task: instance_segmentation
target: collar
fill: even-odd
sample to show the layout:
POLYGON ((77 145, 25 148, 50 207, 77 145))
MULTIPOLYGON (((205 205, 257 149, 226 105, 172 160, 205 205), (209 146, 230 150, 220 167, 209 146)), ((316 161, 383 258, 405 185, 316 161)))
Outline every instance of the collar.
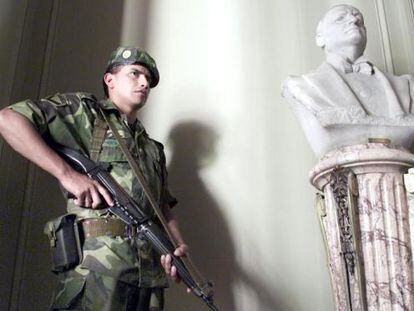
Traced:
POLYGON ((104 99, 99 102, 100 106, 103 110, 107 112, 116 113, 129 128, 138 134, 140 134, 145 131, 145 129, 141 122, 137 119, 135 120, 133 124, 129 124, 126 115, 120 112, 119 110, 115 105, 110 99, 104 99))
POLYGON ((337 54, 331 53, 326 54, 326 61, 339 71, 346 74, 353 72, 360 72, 366 74, 371 75, 375 73, 373 65, 369 61, 365 56, 361 56, 352 63, 347 59, 337 54))
POLYGON ((100 107, 104 110, 115 110, 119 112, 119 111, 113 102, 109 99, 104 99, 100 101, 99 102, 100 107))

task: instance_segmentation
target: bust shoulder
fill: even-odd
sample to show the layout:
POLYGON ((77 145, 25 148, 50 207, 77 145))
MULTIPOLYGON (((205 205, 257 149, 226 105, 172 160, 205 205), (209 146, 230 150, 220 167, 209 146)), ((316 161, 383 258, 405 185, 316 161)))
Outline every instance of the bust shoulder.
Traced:
POLYGON ((303 106, 309 110, 319 118, 323 118, 325 121, 321 119, 322 123, 329 122, 326 118, 328 115, 337 118, 338 114, 342 116, 341 119, 346 117, 347 123, 349 118, 345 115, 349 114, 353 117, 360 117, 366 115, 348 86, 333 67, 325 61, 319 67, 307 73, 300 76, 290 76, 282 83, 282 94, 290 103, 294 103, 303 106))

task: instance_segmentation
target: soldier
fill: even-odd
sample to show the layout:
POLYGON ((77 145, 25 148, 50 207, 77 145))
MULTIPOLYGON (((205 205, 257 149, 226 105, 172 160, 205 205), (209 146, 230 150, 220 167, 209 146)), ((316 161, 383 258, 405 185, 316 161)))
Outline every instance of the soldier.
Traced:
POLYGON ((176 269, 171 264, 171 256, 157 258, 148 242, 139 235, 132 237, 130 228, 126 228, 120 219, 110 214, 106 207, 113 205, 112 197, 102 185, 70 167, 44 140, 50 139, 63 145, 77 150, 88 156, 95 156, 97 160, 111 164, 111 174, 151 218, 156 218, 115 137, 110 130, 105 129, 100 140, 97 128, 104 122, 98 115, 100 109, 111 120, 138 164, 155 198, 159 202, 170 229, 178 246, 174 255, 181 256, 185 254, 186 247, 171 209, 177 203, 168 188, 165 158, 162 145, 149 137, 144 128, 137 118, 137 112, 145 104, 151 88, 155 87, 159 81, 159 73, 152 57, 141 49, 133 47, 120 47, 111 54, 103 80, 106 99, 98 102, 93 95, 85 93, 58 94, 38 100, 26 100, 10 106, 0 111, 0 133, 13 149, 57 178, 65 190, 74 196, 66 200, 68 213, 74 214, 84 233, 82 261, 72 269, 58 273, 60 280, 50 310, 163 310, 163 290, 167 285, 166 273, 175 281, 180 281, 176 269))

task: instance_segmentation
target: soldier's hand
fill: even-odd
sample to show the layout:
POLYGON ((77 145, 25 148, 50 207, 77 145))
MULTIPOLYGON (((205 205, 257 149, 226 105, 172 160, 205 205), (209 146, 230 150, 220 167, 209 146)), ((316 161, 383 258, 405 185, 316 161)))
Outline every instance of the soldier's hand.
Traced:
POLYGON ((108 191, 96 181, 92 179, 85 175, 79 173, 74 170, 69 170, 60 180, 63 187, 75 197, 74 202, 77 206, 88 208, 98 208, 102 202, 102 198, 107 204, 111 206, 113 205, 113 201, 108 191))
MULTIPOLYGON (((181 279, 178 273, 176 268, 172 263, 172 257, 169 255, 162 255, 161 258, 161 263, 167 275, 169 275, 172 280, 178 283, 182 280, 181 279)), ((185 244, 181 244, 176 248, 174 252, 174 256, 181 257, 186 255, 188 251, 188 246, 185 244)), ((189 291, 189 289, 186 290, 189 291)))

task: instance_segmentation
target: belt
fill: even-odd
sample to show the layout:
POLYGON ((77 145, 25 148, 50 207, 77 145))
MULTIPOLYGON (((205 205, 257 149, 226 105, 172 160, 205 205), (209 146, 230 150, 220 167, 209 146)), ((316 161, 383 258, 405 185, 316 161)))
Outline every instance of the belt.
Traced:
POLYGON ((126 225, 122 220, 115 218, 90 218, 82 221, 81 223, 85 239, 88 238, 102 236, 115 236, 130 237, 135 236, 136 228, 132 226, 126 225))

